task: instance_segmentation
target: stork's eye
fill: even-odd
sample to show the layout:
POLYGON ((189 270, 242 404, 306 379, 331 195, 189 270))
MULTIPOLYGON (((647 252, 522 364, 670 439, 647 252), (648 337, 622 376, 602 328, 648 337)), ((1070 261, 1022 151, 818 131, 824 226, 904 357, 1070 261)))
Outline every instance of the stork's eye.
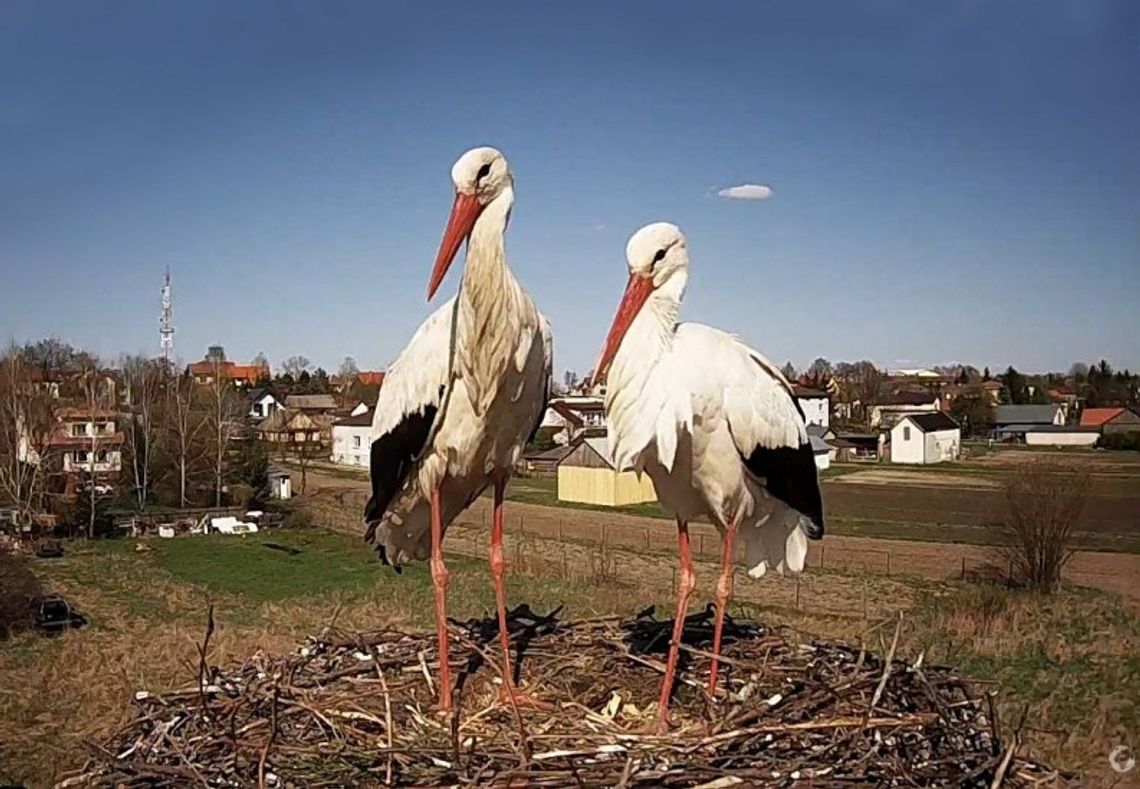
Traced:
POLYGON ((658 250, 653 259, 653 264, 656 264, 664 259, 666 252, 665 248, 658 250))
POLYGON ((484 163, 478 171, 476 181, 480 181, 490 173, 491 165, 490 163, 484 163))

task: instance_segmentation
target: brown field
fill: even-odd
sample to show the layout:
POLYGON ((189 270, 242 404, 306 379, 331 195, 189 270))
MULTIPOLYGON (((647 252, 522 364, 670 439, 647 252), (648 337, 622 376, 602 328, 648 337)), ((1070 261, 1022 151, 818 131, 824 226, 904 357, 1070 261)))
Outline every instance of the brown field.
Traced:
MULTIPOLYGON (((892 575, 911 574, 933 579, 970 578, 986 565, 1000 561, 990 544, 994 540, 991 524, 1000 502, 1000 493, 932 486, 894 488, 886 493, 880 485, 843 482, 844 477, 825 483, 825 499, 831 521, 847 526, 845 534, 831 534, 823 541, 809 545, 808 566, 892 575), (871 524, 875 532, 906 535, 898 539, 858 535, 863 522, 871 524)), ((675 544, 675 531, 669 520, 594 509, 587 510, 511 501, 507 505, 507 532, 563 541, 594 543, 671 553, 675 544)), ((1079 550, 1065 572, 1069 581, 1139 598, 1140 554, 1114 551, 1079 550)), ((1091 496, 1086 514, 1086 529, 1096 537, 1098 545, 1134 542, 1140 537, 1140 491, 1133 497, 1091 496)), ((317 493, 316 500, 333 502, 337 505, 322 511, 322 523, 355 534, 367 492, 366 481, 310 472, 310 492, 317 493)), ((718 557, 720 539, 711 525, 693 524, 693 547, 698 556, 718 557)), ((490 517, 490 501, 481 497, 457 521, 457 525, 485 527, 490 517)), ((880 472, 860 471, 854 477, 880 472)), ((928 471, 915 476, 932 476, 928 471)))

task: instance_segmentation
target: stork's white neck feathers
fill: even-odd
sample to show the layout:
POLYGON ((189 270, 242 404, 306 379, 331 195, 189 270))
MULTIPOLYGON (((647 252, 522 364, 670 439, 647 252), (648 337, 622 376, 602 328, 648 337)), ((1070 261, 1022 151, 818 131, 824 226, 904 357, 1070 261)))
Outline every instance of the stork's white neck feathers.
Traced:
POLYGON ((522 291, 507 265, 504 238, 514 198, 513 186, 507 185, 484 209, 475 223, 469 238, 464 274, 459 295, 460 320, 458 330, 457 367, 459 374, 463 376, 476 413, 483 413, 495 395, 500 374, 510 360, 517 346, 522 323, 518 314, 522 291))
POLYGON ((608 375, 606 409, 611 452, 617 468, 641 467, 641 453, 655 443, 657 459, 668 469, 672 468, 680 429, 689 429, 692 420, 691 403, 681 394, 683 387, 676 386, 676 377, 685 371, 676 369, 672 351, 680 305, 688 274, 681 270, 675 272, 653 292, 630 326, 615 356, 608 375))

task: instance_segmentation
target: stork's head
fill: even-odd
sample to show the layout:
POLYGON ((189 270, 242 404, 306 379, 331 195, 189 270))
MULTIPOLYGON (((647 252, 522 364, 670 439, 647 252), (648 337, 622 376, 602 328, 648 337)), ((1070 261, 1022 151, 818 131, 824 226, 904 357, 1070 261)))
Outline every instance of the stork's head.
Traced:
POLYGON ((604 349, 595 368, 593 383, 602 381, 628 329, 653 293, 659 291, 667 291, 679 302, 687 278, 688 258, 685 237, 676 225, 664 221, 647 225, 634 233, 628 242, 626 252, 629 271, 629 280, 608 335, 604 349))
POLYGON ((479 147, 467 151, 457 160, 452 169, 452 177, 455 187, 455 197, 453 207, 441 243, 429 282, 427 294, 429 302, 442 281, 460 246, 469 235, 483 209, 512 184, 512 176, 507 161, 501 152, 492 147, 479 147))

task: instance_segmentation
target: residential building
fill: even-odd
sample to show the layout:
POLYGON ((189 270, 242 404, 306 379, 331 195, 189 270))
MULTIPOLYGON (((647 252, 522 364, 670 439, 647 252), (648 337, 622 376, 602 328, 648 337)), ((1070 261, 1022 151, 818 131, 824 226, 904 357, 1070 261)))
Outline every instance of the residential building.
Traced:
POLYGON ((283 449, 290 447, 315 448, 331 444, 331 427, 334 420, 326 415, 320 414, 310 414, 286 407, 277 411, 256 425, 256 431, 260 440, 283 449))
POLYGON ((639 475, 633 471, 619 471, 615 468, 606 437, 589 437, 576 440, 571 451, 558 462, 557 472, 558 482, 558 496, 559 500, 609 506, 618 506, 657 500, 655 490, 648 475, 639 475))
POLYGON ((99 407, 92 409, 80 405, 56 408, 53 413, 53 426, 43 443, 43 451, 29 447, 27 441, 20 439, 20 453, 22 461, 37 465, 47 456, 49 469, 58 469, 68 474, 113 474, 122 470, 122 449, 125 442, 124 435, 118 428, 117 415, 113 410, 99 407))
POLYGON ((373 414, 366 409, 362 412, 339 420, 331 426, 331 454, 330 459, 334 464, 362 467, 369 467, 371 452, 371 429, 373 414))
POLYGON ((237 364, 226 359, 224 348, 220 346, 211 346, 208 350, 205 358, 188 366, 187 371, 197 383, 204 385, 212 384, 215 379, 228 380, 241 387, 254 386, 260 381, 270 378, 271 370, 267 364, 237 364))
POLYGON ((1038 428, 1053 426, 1061 426, 1065 424, 1064 410, 1060 404, 1005 404, 994 407, 994 436, 1000 440, 1013 440, 1024 441, 1026 433, 1038 428))
POLYGON ((1079 423, 1081 427, 1095 428, 1101 433, 1106 435, 1117 433, 1140 433, 1140 415, 1127 407, 1105 407, 1101 408, 1087 408, 1082 411, 1079 423))
POLYGON ((556 444, 569 445, 586 430, 605 428, 604 402, 602 397, 588 396, 564 396, 551 399, 539 429, 549 429, 556 444))
POLYGON ((957 460, 960 454, 961 432, 957 423, 945 413, 935 411, 902 415, 890 430, 889 455, 891 463, 920 464, 930 464, 957 460))
POLYGON ((892 414, 896 416, 906 413, 921 412, 933 412, 939 410, 940 397, 936 394, 928 391, 898 391, 885 398, 880 402, 871 406, 869 420, 871 428, 878 428, 883 425, 884 418, 892 414))
POLYGON ((248 396, 249 407, 248 416, 254 420, 260 420, 270 416, 284 406, 268 389, 258 387, 251 390, 248 396))
POLYGON ((806 425, 816 425, 826 428, 830 425, 830 399, 827 393, 817 389, 792 383, 792 392, 803 413, 806 425))

